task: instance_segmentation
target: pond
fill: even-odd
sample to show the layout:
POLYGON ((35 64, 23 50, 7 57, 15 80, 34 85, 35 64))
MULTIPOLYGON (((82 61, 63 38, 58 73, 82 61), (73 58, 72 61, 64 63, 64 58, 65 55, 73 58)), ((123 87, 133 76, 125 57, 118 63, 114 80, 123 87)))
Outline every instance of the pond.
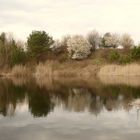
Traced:
POLYGON ((96 80, 86 83, 81 81, 77 82, 72 81, 70 82, 66 81, 60 82, 49 81, 45 84, 40 82, 36 82, 32 78, 31 80, 15 79, 10 80, 4 79, 0 79, 0 140, 84 140, 86 139, 91 140, 95 139, 96 140, 139 140, 140 136, 140 108, 139 104, 132 104, 140 101, 140 86, 138 85, 120 84, 116 82, 112 84, 108 83, 106 84, 96 80))

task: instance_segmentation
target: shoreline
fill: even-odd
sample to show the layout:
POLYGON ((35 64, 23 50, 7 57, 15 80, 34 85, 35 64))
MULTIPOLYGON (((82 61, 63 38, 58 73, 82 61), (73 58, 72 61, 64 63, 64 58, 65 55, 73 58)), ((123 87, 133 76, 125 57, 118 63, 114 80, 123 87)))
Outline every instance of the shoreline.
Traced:
POLYGON ((136 63, 126 64, 127 65, 109 64, 103 64, 99 65, 90 63, 90 64, 84 62, 72 63, 61 63, 50 61, 52 62, 41 63, 31 68, 30 66, 17 65, 11 69, 5 72, 4 71, 0 73, 0 77, 33 77, 41 79, 41 78, 43 79, 49 77, 58 78, 76 78, 87 79, 95 76, 100 78, 104 76, 114 76, 133 77, 140 77, 140 64, 136 63))

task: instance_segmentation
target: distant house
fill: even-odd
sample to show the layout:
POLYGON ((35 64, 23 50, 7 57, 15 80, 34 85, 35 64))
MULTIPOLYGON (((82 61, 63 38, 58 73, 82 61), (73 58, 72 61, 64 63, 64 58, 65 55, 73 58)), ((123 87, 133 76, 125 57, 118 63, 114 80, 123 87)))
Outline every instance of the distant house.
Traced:
POLYGON ((120 45, 116 48, 118 49, 122 49, 125 48, 121 45, 120 45))

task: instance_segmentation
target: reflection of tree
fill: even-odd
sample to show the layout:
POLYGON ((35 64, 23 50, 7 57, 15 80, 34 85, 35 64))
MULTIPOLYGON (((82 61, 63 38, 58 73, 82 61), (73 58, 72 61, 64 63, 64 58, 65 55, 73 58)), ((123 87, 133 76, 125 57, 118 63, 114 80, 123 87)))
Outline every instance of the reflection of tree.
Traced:
POLYGON ((103 104, 103 100, 101 100, 100 96, 94 96, 93 95, 92 100, 90 107, 90 112, 96 115, 98 115, 101 111, 102 110, 104 105, 103 104))
POLYGON ((51 102, 50 98, 48 94, 41 90, 35 89, 33 93, 33 91, 28 94, 29 98, 29 108, 31 112, 33 115, 33 116, 38 117, 45 116, 52 110, 54 106, 51 102))
POLYGON ((68 100, 66 106, 64 107, 70 110, 73 110, 77 112, 83 111, 84 110, 89 107, 90 103, 90 95, 87 89, 70 89, 69 92, 68 100))
MULTIPOLYGON (((74 111, 78 112, 82 111, 87 110, 92 113, 96 115, 98 115, 104 108, 109 111, 116 110, 120 110, 118 109, 123 108, 126 110, 130 110, 131 106, 130 108, 129 103, 135 98, 140 97, 140 96, 137 91, 139 90, 137 89, 126 86, 103 86, 98 90, 93 89, 77 88, 68 88, 67 91, 64 91, 67 93, 67 97, 63 98, 64 97, 59 95, 61 94, 57 94, 53 93, 57 96, 53 96, 53 101, 55 105, 59 105, 63 107, 65 109, 70 111, 74 111)), ((62 91, 57 93, 62 93, 63 89, 60 90, 62 91)))
POLYGON ((46 116, 50 111, 53 107, 52 103, 50 102, 50 98, 48 94, 42 89, 42 90, 35 85, 33 87, 32 85, 28 87, 29 86, 22 85, 24 86, 16 86, 11 83, 12 82, 5 80, 7 81, 0 80, 0 114, 5 115, 3 116, 11 115, 9 116, 14 115, 15 110, 18 103, 20 103, 24 102, 27 97, 29 104, 29 109, 30 109, 32 114, 37 117, 44 116, 46 116))
POLYGON ((10 115, 14 114, 14 111, 18 102, 22 102, 24 100, 25 96, 24 92, 24 88, 20 87, 17 87, 13 86, 11 82, 7 81, 1 81, 0 79, 0 113, 5 116, 9 114, 10 115))
POLYGON ((32 114, 34 117, 38 117, 47 116, 50 111, 52 111, 55 106, 59 106, 63 107, 63 109, 71 111, 79 112, 87 110, 91 113, 98 115, 104 108, 109 111, 116 110, 123 108, 126 110, 130 110, 131 107, 129 105, 132 100, 140 97, 140 88, 138 87, 136 88, 128 86, 121 85, 111 86, 103 85, 99 87, 101 88, 96 88, 94 85, 93 88, 83 88, 79 83, 78 87, 74 86, 57 86, 56 85, 57 89, 55 88, 47 89, 49 88, 38 87, 35 83, 20 85, 15 85, 11 82, 6 80, 0 80, 0 114, 1 114, 5 116, 10 115, 14 115, 15 110, 17 106, 20 103, 24 103, 25 99, 27 99, 28 107, 29 105, 29 110, 32 114))

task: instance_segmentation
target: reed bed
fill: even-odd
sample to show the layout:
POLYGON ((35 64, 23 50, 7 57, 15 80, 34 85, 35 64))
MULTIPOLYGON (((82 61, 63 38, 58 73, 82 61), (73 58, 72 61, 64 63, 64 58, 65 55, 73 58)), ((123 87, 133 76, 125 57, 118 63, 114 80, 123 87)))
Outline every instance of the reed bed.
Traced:
POLYGON ((99 76, 105 75, 106 76, 140 76, 140 65, 138 64, 130 64, 126 65, 108 65, 101 67, 98 73, 99 76))
POLYGON ((18 65, 14 66, 10 72, 9 74, 8 72, 8 76, 21 77, 27 77, 32 75, 32 73, 29 67, 21 65, 18 65))
POLYGON ((89 78, 91 76, 96 74, 97 72, 98 67, 97 65, 93 65, 91 64, 83 66, 85 65, 81 64, 83 65, 76 65, 72 63, 62 63, 50 61, 51 62, 47 62, 43 64, 44 63, 40 63, 36 68, 34 76, 38 78, 40 77, 42 80, 45 76, 45 78, 51 77, 56 78, 56 77, 61 79, 63 77, 71 78, 72 77, 76 77, 74 78, 78 77, 89 78))
POLYGON ((131 76, 126 77, 128 76, 105 76, 101 75, 100 77, 99 75, 99 79, 101 82, 102 83, 105 85, 126 85, 135 87, 139 87, 140 85, 140 77, 134 76, 129 77, 131 76))

